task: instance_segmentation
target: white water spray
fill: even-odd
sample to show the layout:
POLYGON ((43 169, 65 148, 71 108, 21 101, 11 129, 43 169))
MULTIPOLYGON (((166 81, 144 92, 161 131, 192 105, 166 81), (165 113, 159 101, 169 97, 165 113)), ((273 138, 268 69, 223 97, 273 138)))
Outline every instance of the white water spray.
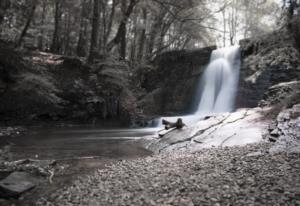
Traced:
POLYGON ((163 117, 159 119, 159 127, 162 127, 161 120, 166 119, 170 121, 175 121, 179 118, 182 118, 185 123, 189 124, 208 115, 212 115, 218 113, 232 112, 234 109, 234 105, 236 94, 239 77, 240 65, 240 56, 239 47, 235 46, 233 47, 223 48, 212 51, 210 62, 205 71, 201 79, 199 86, 199 94, 197 94, 201 96, 195 99, 201 100, 197 104, 198 106, 196 111, 191 115, 182 116, 178 117, 163 117))
POLYGON ((202 89, 200 101, 197 109, 196 114, 201 115, 213 114, 215 113, 232 112, 234 109, 234 105, 237 88, 239 77, 240 62, 239 53, 239 47, 230 47, 218 49, 212 52, 210 63, 206 69, 202 78, 200 86, 202 89))

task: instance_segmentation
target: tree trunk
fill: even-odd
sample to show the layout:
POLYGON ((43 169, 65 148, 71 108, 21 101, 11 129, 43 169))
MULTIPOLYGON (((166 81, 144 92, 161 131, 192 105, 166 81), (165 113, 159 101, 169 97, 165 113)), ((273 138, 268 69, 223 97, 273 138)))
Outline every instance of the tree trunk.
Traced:
POLYGON ((34 15, 36 8, 37 4, 37 0, 33 0, 32 2, 32 6, 29 14, 25 25, 21 33, 18 41, 16 46, 18 47, 21 46, 23 39, 26 35, 29 27, 31 23, 34 16, 34 15))
MULTIPOLYGON (((42 51, 44 50, 44 32, 45 32, 43 27, 42 26, 40 33, 39 32, 38 43, 38 48, 41 52, 42 51)), ((46 16, 46 3, 47 2, 43 1, 42 10, 41 24, 44 25, 46 16)))
POLYGON ((140 34, 139 44, 138 42, 139 47, 137 55, 137 59, 141 62, 145 61, 144 60, 144 53, 145 47, 146 33, 147 17, 147 10, 144 8, 142 12, 143 12, 143 25, 144 23, 142 31, 140 32, 141 36, 140 34))
POLYGON ((104 14, 105 16, 105 9, 103 5, 104 5, 104 1, 107 1, 105 0, 100 0, 99 5, 99 21, 98 25, 99 27, 97 41, 98 39, 98 43, 97 47, 98 45, 97 52, 95 53, 100 54, 103 47, 103 33, 105 29, 105 22, 104 24, 105 19, 104 14))
POLYGON ((60 31, 61 13, 61 0, 55 0, 55 11, 54 20, 55 24, 54 27, 53 40, 52 38, 51 52, 55 53, 59 53, 61 49, 60 40, 60 31))
POLYGON ((112 6, 110 15, 109 22, 107 28, 106 34, 104 38, 106 39, 104 39, 104 43, 105 47, 107 45, 108 39, 111 33, 113 22, 115 14, 115 10, 117 3, 117 1, 116 0, 112 0, 112 6))
POLYGON ((149 38, 147 42, 146 55, 147 60, 149 60, 151 57, 153 52, 156 39, 158 32, 159 34, 160 27, 166 14, 167 13, 163 11, 163 8, 160 12, 160 13, 155 19, 150 32, 149 38))
POLYGON ((222 10, 223 24, 223 47, 226 47, 226 23, 227 25, 226 16, 226 10, 224 9, 222 10))
MULTIPOLYGON (((121 22, 120 35, 120 59, 125 60, 126 58, 126 50, 127 46, 126 39, 127 29, 126 24, 122 24, 121 22)), ((126 12, 127 4, 127 0, 122 0, 121 5, 121 9, 123 17, 125 16, 126 12)))
POLYGON ((137 23, 139 15, 136 11, 133 19, 133 20, 131 32, 133 37, 131 43, 131 47, 130 58, 131 62, 136 62, 136 58, 137 42, 138 34, 137 23))
POLYGON ((107 12, 108 0, 103 0, 101 6, 101 25, 102 23, 101 27, 99 48, 99 53, 102 54, 103 54, 103 50, 105 50, 105 45, 104 40, 105 42, 105 36, 107 28, 107 12))
MULTIPOLYGON (((168 21, 164 17, 163 22, 164 22, 161 27, 160 32, 160 37, 159 35, 157 50, 161 50, 162 52, 162 48, 165 48, 164 43, 164 41, 165 37, 169 30, 171 26, 174 22, 177 19, 172 16, 169 16, 168 21)), ((170 46, 172 44, 171 42, 170 46)), ((170 42, 170 39, 169 40, 170 42)))
MULTIPOLYGON (((120 24, 116 34, 114 38, 108 43, 107 47, 107 51, 111 51, 112 50, 114 46, 118 45, 122 41, 124 41, 124 33, 126 36, 126 26, 129 18, 135 6, 138 2, 140 0, 130 0, 129 6, 128 7, 126 11, 120 24)), ((124 47, 124 42, 122 42, 121 47, 124 47)), ((126 45, 126 38, 125 40, 125 47, 126 45)), ((125 49, 123 48, 121 48, 121 51, 125 49)), ((121 54, 121 56, 124 56, 124 54, 121 54)))
POLYGON ((98 48, 98 43, 99 27, 100 13, 99 15, 100 0, 94 0, 93 11, 93 18, 92 29, 90 45, 90 51, 89 53, 88 62, 91 63, 93 62, 97 52, 98 48))
POLYGON ((82 0, 81 5, 81 12, 80 23, 80 27, 79 36, 77 44, 76 52, 79 57, 84 57, 87 55, 86 48, 86 43, 87 27, 87 23, 88 13, 87 8, 88 10, 88 5, 87 1, 89 0, 82 0))
POLYGON ((183 44, 182 45, 181 50, 187 49, 186 48, 186 47, 190 41, 192 39, 190 37, 186 37, 186 39, 185 39, 183 44))
POLYGON ((66 16, 67 20, 65 21, 64 36, 64 50, 63 54, 66 55, 71 55, 72 51, 71 53, 70 44, 70 40, 71 24, 71 14, 69 10, 66 14, 66 16))
POLYGON ((237 17, 238 19, 237 14, 236 1, 233 1, 231 6, 231 10, 229 14, 229 27, 230 41, 230 45, 232 46, 234 45, 236 40, 237 26, 237 20, 238 22, 237 17))
POLYGON ((156 20, 155 20, 153 25, 152 26, 150 33, 149 38, 147 42, 146 54, 146 58, 149 59, 152 54, 155 42, 155 40, 157 33, 159 29, 160 23, 161 23, 159 17, 156 17, 156 20))

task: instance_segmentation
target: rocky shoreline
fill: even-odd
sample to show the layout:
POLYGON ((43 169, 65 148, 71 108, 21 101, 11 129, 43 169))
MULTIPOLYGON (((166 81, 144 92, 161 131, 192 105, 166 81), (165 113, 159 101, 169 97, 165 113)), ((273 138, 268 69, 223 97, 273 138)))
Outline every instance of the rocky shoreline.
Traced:
MULTIPOLYGON (((212 116, 198 122, 182 130, 176 130, 159 139, 157 135, 148 135, 138 140, 133 140, 132 144, 139 144, 155 153, 152 156, 122 160, 82 159, 75 161, 60 162, 52 161, 43 161, 28 159, 13 161, 9 160, 10 155, 9 146, 2 149, 0 155, 2 172, 27 181, 28 174, 37 188, 33 191, 12 199, 0 200, 0 204, 33 205, 132 205, 257 205, 300 205, 300 165, 299 112, 300 104, 282 110, 273 122, 265 115, 274 112, 268 108, 240 109, 234 113, 212 116), (92 165, 83 170, 84 165, 92 165), (52 180, 55 171, 54 184, 52 180)), ((2 127, 0 133, 0 138, 5 139, 22 135, 28 131, 23 127, 2 127)), ((2 176, 0 184, 6 176, 2 176)))
MULTIPOLYGON (((83 125, 84 126, 63 127, 59 126, 55 127, 46 127, 38 126, 37 128, 31 127, 1 127, 0 146, 0 205, 34 205, 39 198, 49 196, 55 191, 65 186, 70 185, 78 178, 92 173, 98 169, 106 168, 106 165, 113 164, 121 159, 133 159, 146 156, 152 153, 137 145, 134 141, 120 138, 119 140, 115 138, 106 141, 107 137, 103 136, 103 134, 113 135, 124 130, 113 130, 114 134, 109 130, 103 130, 83 125), (89 137, 96 135, 94 140, 89 137), (72 140, 67 138, 72 134, 72 140), (72 146, 65 145, 69 143, 72 146), (87 130, 88 127, 91 131, 87 130), (103 141, 101 137, 104 137, 103 141)), ((130 130, 126 133, 130 136, 130 130)))
POLYGON ((300 205, 300 161, 299 154, 289 154, 285 153, 269 154, 269 148, 273 145, 270 143, 248 145, 243 147, 231 147, 204 149, 195 153, 187 153, 161 154, 135 160, 118 162, 106 169, 100 170, 91 175, 79 179, 70 185, 57 191, 50 196, 41 198, 36 205, 102 205, 180 205, 184 206, 201 205, 300 205))
POLYGON ((139 142, 145 147, 156 153, 151 156, 134 160, 118 162, 105 169, 99 170, 93 174, 82 177, 62 189, 47 197, 39 199, 36 205, 48 205, 52 206, 67 205, 176 205, 186 206, 201 205, 300 205, 300 154, 297 146, 299 142, 299 104, 287 109, 283 109, 272 123, 267 114, 275 112, 267 108, 243 109, 231 114, 211 117, 181 131, 174 131, 161 138, 146 136, 139 142), (227 145, 223 144, 225 138, 227 145), (289 146, 294 146, 291 150, 289 146), (234 133, 233 137, 230 133, 234 133))
MULTIPOLYGON (((95 159, 79 160, 75 163, 71 162, 42 161, 27 159, 16 161, 9 161, 10 152, 9 147, 1 149, 2 170, 11 175, 27 181, 28 174, 34 178, 33 184, 38 186, 33 192, 26 193, 16 199, 0 200, 0 204, 33 205, 153 205, 294 205, 300 204, 300 192, 299 119, 299 104, 288 109, 282 110, 273 122, 265 115, 273 111, 267 108, 241 109, 234 113, 214 116, 198 122, 180 131, 174 131, 160 138, 154 135, 146 136, 138 140, 133 140, 132 144, 139 144, 155 153, 151 156, 118 161, 112 160, 95 159), (84 172, 76 167, 82 168, 89 164, 94 165, 84 172), (55 171, 54 185, 51 181, 55 171)), ((3 127, 0 132, 2 139, 19 136, 26 132, 25 127, 3 127)))

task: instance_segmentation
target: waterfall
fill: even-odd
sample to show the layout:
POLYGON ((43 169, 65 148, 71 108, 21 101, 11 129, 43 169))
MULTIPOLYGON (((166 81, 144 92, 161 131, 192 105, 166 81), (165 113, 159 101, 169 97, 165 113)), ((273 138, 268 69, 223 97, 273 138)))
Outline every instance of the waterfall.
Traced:
POLYGON ((235 46, 231 47, 217 49, 212 52, 209 64, 204 72, 199 84, 198 93, 196 97, 197 101, 196 105, 198 105, 196 110, 193 114, 184 116, 176 117, 165 117, 159 118, 158 122, 158 126, 161 127, 162 125, 161 120, 166 119, 170 121, 175 121, 179 118, 182 118, 185 123, 189 124, 194 122, 204 117, 204 116, 219 113, 231 112, 234 110, 234 106, 238 83, 240 70, 240 52, 239 47, 235 46))
POLYGON ((239 55, 240 57, 239 47, 230 47, 218 49, 212 52, 211 58, 210 62, 205 71, 202 78, 200 85, 201 96, 196 113, 198 115, 205 115, 214 113, 231 112, 234 110, 234 105, 238 82, 239 78, 240 60, 239 55))

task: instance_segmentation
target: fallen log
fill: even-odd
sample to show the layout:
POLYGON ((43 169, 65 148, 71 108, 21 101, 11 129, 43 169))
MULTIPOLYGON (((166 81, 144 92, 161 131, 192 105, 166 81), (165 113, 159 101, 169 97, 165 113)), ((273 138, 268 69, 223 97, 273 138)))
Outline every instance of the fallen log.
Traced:
POLYGON ((183 122, 181 118, 178 118, 176 122, 170 122, 168 121, 163 119, 162 122, 163 125, 165 125, 165 128, 164 129, 159 131, 159 137, 162 137, 167 134, 171 132, 176 129, 181 129, 185 126, 186 126, 183 122), (163 132, 165 129, 166 131, 167 132, 163 132), (163 133, 161 133, 162 131, 163 133))
POLYGON ((176 122, 170 122, 166 120, 163 119, 162 122, 163 125, 165 125, 165 129, 168 130, 172 128, 181 129, 185 126, 186 126, 183 122, 181 118, 178 118, 176 122))
POLYGON ((171 132, 177 129, 175 128, 173 128, 169 130, 165 130, 165 129, 161 131, 160 131, 158 135, 160 136, 158 137, 162 137, 171 132))

